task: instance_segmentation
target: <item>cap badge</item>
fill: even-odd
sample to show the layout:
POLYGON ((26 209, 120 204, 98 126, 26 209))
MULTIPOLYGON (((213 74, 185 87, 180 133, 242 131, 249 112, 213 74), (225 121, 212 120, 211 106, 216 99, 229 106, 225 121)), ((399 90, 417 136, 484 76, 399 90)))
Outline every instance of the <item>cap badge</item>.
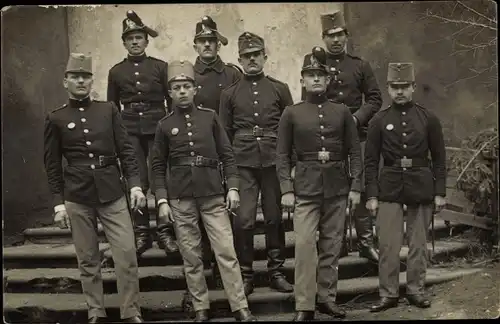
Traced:
POLYGON ((207 25, 202 24, 202 34, 204 35, 208 35, 212 34, 212 30, 206 26, 207 25))
POLYGON ((386 129, 390 131, 394 129, 394 125, 392 124, 388 124, 386 127, 386 129))
POLYGON ((67 125, 68 129, 72 129, 75 128, 76 124, 73 122, 71 122, 67 125))
POLYGON ((171 132, 173 136, 174 135, 177 135, 179 131, 179 129, 177 128, 173 128, 171 132))
POLYGON ((130 28, 136 28, 137 26, 132 20, 128 19, 127 18, 126 23, 129 29, 130 28))

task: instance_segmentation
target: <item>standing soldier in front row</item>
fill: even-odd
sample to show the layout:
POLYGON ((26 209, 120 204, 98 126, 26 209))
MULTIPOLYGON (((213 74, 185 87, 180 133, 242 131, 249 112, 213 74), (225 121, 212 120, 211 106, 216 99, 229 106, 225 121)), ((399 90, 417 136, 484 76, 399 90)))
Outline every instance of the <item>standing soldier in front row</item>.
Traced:
POLYGON ((306 92, 305 101, 286 108, 279 123, 277 155, 277 166, 281 189, 283 206, 288 209, 295 207, 294 217, 295 247, 295 279, 296 321, 305 321, 314 319, 315 302, 319 311, 340 318, 345 317, 345 312, 335 304, 338 279, 338 264, 342 241, 346 212, 356 208, 360 201, 362 164, 359 141, 355 123, 349 110, 345 105, 327 100, 326 91, 329 80, 325 65, 325 51, 319 47, 315 47, 309 61, 303 63, 301 82, 306 92), (294 148, 297 156, 295 179, 291 179, 291 159, 294 148), (349 178, 346 165, 347 155, 351 155, 350 164, 352 182, 349 178), (316 234, 319 229, 319 239, 316 243, 316 234))
POLYGON ((234 155, 228 138, 216 112, 209 108, 195 107, 194 98, 196 93, 193 64, 186 61, 175 61, 170 64, 168 76, 169 92, 173 102, 172 112, 160 121, 156 131, 152 162, 156 198, 158 199, 160 217, 169 219, 173 222, 183 260, 186 280, 196 314, 196 321, 208 321, 210 304, 207 286, 203 269, 200 222, 204 225, 214 251, 230 306, 237 320, 251 321, 255 319, 249 311, 237 258, 233 243, 233 235, 228 210, 234 210, 239 204, 237 168, 234 163, 234 155), (224 202, 224 191, 218 167, 221 161, 224 166, 224 171, 228 184, 227 203, 224 202))
MULTIPOLYGON (((145 195, 150 187, 148 161, 153 143, 156 126, 159 120, 165 116, 165 99, 170 107, 170 101, 165 80, 168 66, 166 62, 146 55, 145 51, 149 43, 148 36, 154 37, 158 35, 156 31, 145 25, 134 11, 127 11, 127 18, 122 21, 123 27, 122 38, 124 46, 128 52, 128 57, 110 69, 108 79, 107 100, 114 102, 119 108, 123 103, 122 117, 136 153, 139 165, 142 189, 145 195)), ((138 257, 152 246, 149 211, 147 205, 142 210, 134 213, 135 223, 136 248, 138 257)), ((162 224, 161 220, 157 217, 158 246, 167 253, 172 253, 178 250, 174 237, 173 229, 171 224, 162 224)))
POLYGON ((45 121, 45 163, 50 190, 54 196, 55 222, 62 228, 70 227, 80 270, 82 288, 88 308, 89 323, 106 322, 100 256, 98 243, 97 218, 101 221, 106 236, 110 244, 116 271, 118 293, 122 303, 120 308, 121 318, 130 323, 140 323, 139 290, 138 268, 133 235, 133 228, 125 195, 130 194, 132 210, 146 205, 146 199, 140 187, 139 171, 135 153, 123 124, 118 107, 112 102, 93 101, 89 96, 92 86, 92 59, 88 56, 72 53, 69 59, 65 74, 64 85, 69 95, 69 103, 48 114, 45 121), (120 173, 117 163, 119 159, 130 188, 130 193, 124 192, 120 182, 120 173), (63 172, 62 162, 63 156, 68 163, 63 172))
POLYGON ((285 259, 285 234, 282 221, 281 194, 275 164, 278 123, 285 107, 294 104, 288 85, 265 74, 263 70, 267 57, 263 38, 250 32, 245 32, 238 38, 239 61, 245 71, 244 78, 222 92, 219 114, 232 143, 235 153, 235 158, 240 178, 239 188, 241 203, 238 214, 234 221, 236 238, 236 247, 243 277, 246 296, 253 292, 254 235, 259 191, 262 190, 262 206, 266 227, 265 237, 268 260, 267 265, 271 287, 281 292, 292 292, 294 287, 286 280, 282 270, 285 259))
POLYGON ((413 63, 389 63, 387 82, 392 104, 382 110, 374 117, 369 126, 366 147, 366 190, 368 198, 366 206, 373 215, 377 215, 376 227, 379 238, 380 257, 379 268, 380 302, 370 309, 373 313, 397 306, 399 294, 399 277, 400 259, 399 255, 403 240, 403 204, 407 205, 406 229, 409 245, 409 251, 407 263, 407 298, 410 303, 421 308, 430 307, 430 301, 423 296, 426 273, 427 257, 427 233, 434 212, 438 212, 444 207, 446 190, 445 146, 440 122, 433 112, 415 103, 412 98, 415 87, 413 63), (379 157, 382 156, 384 165, 379 174, 379 157))
MULTIPOLYGON (((361 147, 361 154, 364 155, 365 142, 368 122, 381 107, 382 103, 381 93, 376 79, 369 62, 346 52, 348 37, 348 32, 342 12, 338 11, 331 14, 321 15, 322 36, 327 52, 327 57, 326 61, 331 78, 326 94, 329 99, 346 105, 353 115, 358 131, 361 147)), ((372 221, 370 214, 365 208, 364 178, 362 175, 362 202, 353 215, 357 236, 359 256, 378 263, 378 253, 374 246, 373 238, 372 221)), ((347 239, 347 225, 344 229, 341 257, 348 256, 347 239)), ((309 61, 307 54, 304 61, 309 61)), ((302 98, 305 99, 304 88, 302 98)))

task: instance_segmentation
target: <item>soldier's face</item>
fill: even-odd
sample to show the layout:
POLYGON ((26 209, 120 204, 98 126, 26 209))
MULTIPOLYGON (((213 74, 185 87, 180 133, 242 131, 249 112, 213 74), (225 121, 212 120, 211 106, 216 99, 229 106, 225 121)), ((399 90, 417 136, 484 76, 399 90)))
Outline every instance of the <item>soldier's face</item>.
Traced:
POLYGON ((341 31, 336 33, 324 35, 323 38, 324 43, 328 51, 334 54, 339 54, 343 52, 344 52, 347 41, 347 35, 345 31, 341 31))
POLYGON ((262 71, 267 60, 267 55, 262 51, 258 51, 254 52, 241 54, 238 60, 244 71, 248 74, 257 74, 262 71))
POLYGON ((78 73, 68 72, 63 80, 63 85, 67 90, 71 98, 85 98, 90 94, 93 82, 93 78, 91 74, 87 73, 78 73))
POLYGON ((209 61, 215 59, 217 56, 218 52, 220 49, 220 44, 217 39, 218 38, 210 37, 208 38, 200 38, 196 39, 195 43, 193 46, 194 49, 202 59, 209 61))
POLYGON ((404 104, 411 101, 412 99, 413 94, 416 87, 415 83, 388 83, 388 93, 394 103, 400 104, 404 104))
POLYGON ((139 55, 143 53, 148 45, 148 41, 144 32, 131 32, 124 36, 124 46, 130 55, 139 55))
POLYGON ((194 97, 196 94, 196 88, 192 81, 182 80, 184 81, 171 81, 170 86, 169 94, 172 99, 173 103, 178 106, 185 106, 190 105, 194 102, 194 97))
POLYGON ((305 89, 307 93, 316 94, 320 94, 326 91, 328 83, 330 82, 330 78, 326 72, 321 71, 304 71, 302 74, 301 84, 305 89))

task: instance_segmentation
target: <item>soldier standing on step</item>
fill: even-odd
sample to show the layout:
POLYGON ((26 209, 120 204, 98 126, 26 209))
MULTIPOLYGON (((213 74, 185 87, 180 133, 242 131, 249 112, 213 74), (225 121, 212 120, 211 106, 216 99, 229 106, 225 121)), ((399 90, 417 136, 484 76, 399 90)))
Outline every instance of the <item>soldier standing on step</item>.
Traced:
POLYGON ((159 215, 163 218, 168 218, 173 222, 184 264, 187 286, 192 297, 197 321, 209 321, 210 304, 208 291, 203 269, 201 231, 199 224, 203 223, 215 254, 228 300, 236 320, 251 321, 255 319, 249 311, 237 258, 233 243, 233 235, 228 211, 234 210, 239 206, 238 177, 232 149, 228 138, 216 112, 208 108, 195 106, 194 99, 197 90, 193 65, 186 61, 175 61, 170 64, 168 74, 169 93, 173 101, 173 108, 171 113, 160 121, 156 131, 152 162, 152 168, 159 207, 159 215), (221 162, 224 167, 224 174, 229 188, 225 203, 224 198, 225 193, 218 167, 221 162))
POLYGON ((238 217, 234 218, 235 242, 244 282, 245 294, 249 296, 253 291, 254 234, 259 190, 262 190, 262 206, 266 227, 265 238, 268 261, 267 266, 271 287, 281 292, 293 292, 293 287, 286 279, 282 271, 285 258, 285 234, 282 220, 281 197, 280 188, 275 165, 278 122, 285 107, 294 104, 288 85, 265 74, 263 70, 267 57, 263 38, 250 32, 245 32, 238 38, 239 62, 243 67, 245 73, 243 78, 221 93, 220 112, 221 120, 231 140, 235 153, 235 158, 240 178, 239 189, 241 196, 241 205, 238 211, 238 217))
POLYGON ((305 101, 286 108, 279 123, 277 154, 277 167, 281 188, 283 206, 289 210, 295 207, 294 218, 295 246, 295 294, 296 312, 295 321, 305 321, 314 319, 315 303, 318 311, 341 318, 347 314, 335 304, 337 290, 338 274, 338 264, 346 215, 348 211, 356 208, 360 201, 362 163, 359 140, 356 126, 349 109, 344 105, 327 99, 327 86, 330 78, 326 68, 326 54, 323 48, 315 47, 300 71, 302 75, 301 83, 306 92, 305 101), (295 177, 292 181, 291 172, 292 154, 295 149, 297 159, 295 177), (348 154, 352 179, 348 176, 346 162, 348 154), (319 230, 319 241, 315 240, 319 230))
MULTIPOLYGON (((342 12, 338 11, 332 14, 321 15, 322 36, 327 52, 327 60, 328 70, 331 76, 326 95, 330 99, 348 106, 358 129, 358 134, 361 144, 361 153, 364 157, 367 125, 369 121, 381 107, 382 99, 380 90, 370 64, 358 57, 346 53, 346 46, 348 38, 348 33, 342 12)), ((364 178, 362 174, 362 202, 353 215, 357 236, 359 256, 378 263, 378 253, 374 246, 373 240, 372 219, 369 212, 365 208, 366 197, 364 193, 364 178)), ((346 236, 348 226, 344 226, 343 243, 341 257, 348 256, 347 240, 346 236)), ((303 88, 302 99, 305 99, 306 94, 303 88)), ((309 60, 306 55, 305 61, 309 60)))
POLYGON ((377 216, 376 225, 379 238, 380 257, 379 268, 379 289, 381 301, 370 309, 373 313, 397 306, 399 294, 399 279, 400 259, 399 255, 402 244, 404 228, 403 213, 403 204, 407 205, 406 229, 409 246, 407 265, 407 298, 410 303, 421 308, 430 307, 430 301, 423 296, 426 273, 427 257, 427 233, 434 212, 438 212, 445 206, 446 182, 446 155, 442 129, 440 122, 433 112, 413 102, 413 93, 416 88, 413 63, 389 63, 387 80, 388 92, 392 101, 391 105, 377 113, 370 123, 366 145, 366 190, 368 198, 366 207, 372 214, 377 216), (380 156, 383 156, 383 166, 379 173, 380 156), (432 162, 428 159, 429 152, 432 162))
POLYGON ((89 323, 105 322, 106 314, 104 306, 103 285, 101 275, 101 263, 98 244, 97 217, 101 222, 106 236, 111 246, 117 280, 118 293, 122 303, 120 308, 121 318, 130 323, 140 323, 139 290, 138 268, 133 235, 133 228, 125 195, 130 194, 131 208, 135 209, 145 206, 146 199, 140 186, 139 172, 135 152, 122 122, 118 107, 112 102, 93 101, 89 95, 93 84, 92 61, 90 56, 73 53, 69 58, 64 79, 64 85, 69 95, 69 103, 48 114, 45 121, 45 164, 50 189, 54 197, 55 221, 62 229, 70 226, 80 269, 82 289, 88 306, 89 323), (120 172, 117 165, 118 157, 130 187, 130 193, 124 193, 120 181, 120 172), (68 163, 63 172, 62 163, 63 155, 68 163))
MULTIPOLYGON (((159 34, 145 25, 133 11, 129 11, 123 22, 122 38, 124 46, 128 52, 128 56, 121 62, 112 67, 109 72, 107 97, 108 101, 112 101, 120 108, 120 101, 124 106, 122 117, 138 158, 141 180, 141 185, 145 195, 150 187, 148 161, 153 143, 155 129, 159 120, 165 116, 165 99, 169 107, 171 100, 168 96, 165 79, 166 77, 168 64, 161 60, 146 55, 145 51, 149 43, 148 36, 155 37, 159 34)), ((134 213, 136 245, 138 257, 153 246, 150 230, 149 209, 147 203, 144 208, 134 213)), ((178 251, 174 236, 172 224, 163 224, 157 216, 157 226, 158 246, 168 254, 178 251)))

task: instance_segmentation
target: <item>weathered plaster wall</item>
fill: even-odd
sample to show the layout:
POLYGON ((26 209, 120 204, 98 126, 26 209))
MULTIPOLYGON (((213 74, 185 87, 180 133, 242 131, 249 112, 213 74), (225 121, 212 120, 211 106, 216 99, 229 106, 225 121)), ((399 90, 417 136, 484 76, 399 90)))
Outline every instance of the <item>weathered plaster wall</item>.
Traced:
POLYGON ((150 5, 109 5, 92 8, 88 7, 69 8, 69 34, 71 51, 90 52, 94 55, 95 80, 94 87, 98 96, 102 99, 106 98, 107 75, 110 68, 125 57, 126 53, 121 41, 122 23, 127 10, 134 9, 145 23, 156 29, 160 35, 150 41, 147 54, 168 61, 182 58, 194 61, 196 54, 192 47, 196 23, 205 15, 210 15, 216 22, 221 33, 229 39, 229 44, 221 49, 221 56, 225 61, 237 64, 237 38, 243 31, 251 31, 260 35, 265 39, 269 54, 266 70, 268 74, 288 83, 295 100, 300 99, 300 69, 304 54, 311 50, 313 46, 321 44, 320 14, 343 8, 341 3, 295 3, 291 4, 281 3, 256 4, 248 3, 234 3, 230 4, 172 4, 150 5))
POLYGON ((66 15, 64 9, 57 10, 34 7, 17 7, 2 12, 2 133, 3 191, 2 204, 5 221, 6 231, 11 232, 25 225, 26 215, 32 215, 31 222, 50 220, 51 212, 49 206, 51 199, 48 189, 43 162, 43 130, 45 113, 54 109, 65 100, 66 94, 62 86, 62 77, 68 54, 68 37, 66 25, 66 15))

